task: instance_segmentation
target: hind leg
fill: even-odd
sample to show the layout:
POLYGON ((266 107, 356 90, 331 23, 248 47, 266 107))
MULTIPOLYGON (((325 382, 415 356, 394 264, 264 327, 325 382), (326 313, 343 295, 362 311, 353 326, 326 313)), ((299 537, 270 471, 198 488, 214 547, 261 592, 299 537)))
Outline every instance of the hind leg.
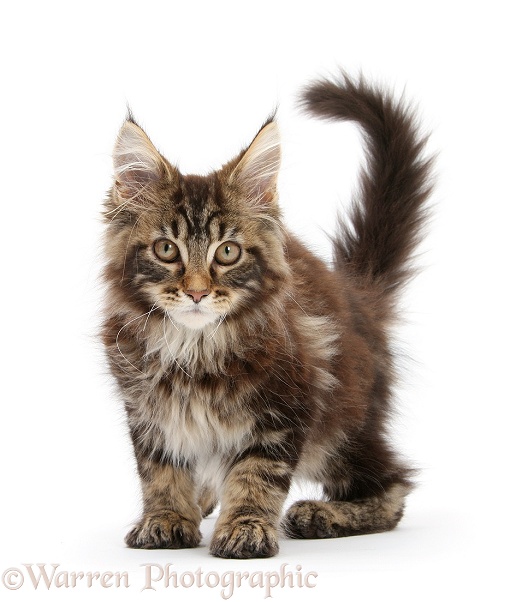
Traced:
POLYGON ((332 538, 388 531, 394 528, 400 520, 403 514, 405 498, 410 488, 403 484, 397 483, 390 486, 388 490, 378 495, 363 499, 351 501, 315 501, 311 500, 295 502, 288 510, 282 524, 285 533, 291 538, 332 538))

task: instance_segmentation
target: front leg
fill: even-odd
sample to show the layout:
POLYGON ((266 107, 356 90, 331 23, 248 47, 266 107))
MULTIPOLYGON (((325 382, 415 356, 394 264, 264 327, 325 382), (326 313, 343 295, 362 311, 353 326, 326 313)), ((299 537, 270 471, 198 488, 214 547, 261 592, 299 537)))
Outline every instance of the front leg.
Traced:
POLYGON ((139 472, 141 480, 143 496, 143 516, 136 526, 129 532, 125 539, 126 543, 129 547, 150 549, 161 548, 186 548, 195 547, 199 544, 201 537, 199 530, 201 515, 199 507, 195 500, 195 488, 190 470, 183 466, 177 466, 164 459, 156 460, 135 445, 139 472))
POLYGON ((217 521, 211 544, 211 553, 216 556, 227 558, 257 558, 274 556, 278 551, 277 530, 283 505, 289 489, 292 469, 286 461, 273 458, 254 450, 234 463, 225 480, 221 500, 221 512, 217 521))

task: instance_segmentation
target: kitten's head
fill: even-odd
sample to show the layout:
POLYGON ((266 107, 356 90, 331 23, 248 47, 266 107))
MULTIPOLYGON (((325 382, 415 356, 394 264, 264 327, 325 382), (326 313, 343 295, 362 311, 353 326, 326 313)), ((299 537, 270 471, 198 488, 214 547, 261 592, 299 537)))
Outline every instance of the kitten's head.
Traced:
POLYGON ((108 263, 106 274, 111 284, 121 287, 123 298, 148 312, 159 307, 175 324, 197 329, 250 309, 276 293, 288 273, 277 199, 276 183, 280 162, 280 149, 277 125, 272 119, 263 126, 249 147, 221 169, 206 176, 183 175, 158 152, 142 129, 129 117, 120 131, 114 150, 115 182, 106 203, 105 215, 109 225, 107 233, 106 248, 108 263))

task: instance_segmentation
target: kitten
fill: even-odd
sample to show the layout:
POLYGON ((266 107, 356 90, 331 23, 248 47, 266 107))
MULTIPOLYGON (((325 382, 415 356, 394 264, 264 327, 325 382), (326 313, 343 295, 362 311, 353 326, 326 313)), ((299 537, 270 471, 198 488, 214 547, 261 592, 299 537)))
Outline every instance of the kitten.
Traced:
POLYGON ((283 532, 293 538, 328 538, 379 532, 394 528, 402 517, 405 497, 411 487, 411 472, 395 453, 385 437, 395 368, 388 337, 398 291, 411 273, 409 261, 425 217, 431 161, 421 156, 426 140, 419 136, 413 113, 379 89, 344 75, 336 81, 320 80, 304 90, 301 104, 312 115, 331 120, 353 120, 364 129, 367 163, 351 213, 334 238, 334 266, 327 266, 284 228, 277 200, 277 177, 281 160, 277 123, 270 118, 248 148, 220 169, 206 176, 183 175, 159 153, 131 116, 124 122, 114 149, 115 181, 106 202, 106 302, 103 338, 111 369, 123 397, 143 491, 143 516, 125 539, 132 548, 188 548, 200 544, 200 520, 221 505, 210 548, 213 555, 226 558, 270 557, 278 552, 277 530, 292 477, 306 478, 322 485, 324 501, 299 501, 291 506, 282 521, 283 532))

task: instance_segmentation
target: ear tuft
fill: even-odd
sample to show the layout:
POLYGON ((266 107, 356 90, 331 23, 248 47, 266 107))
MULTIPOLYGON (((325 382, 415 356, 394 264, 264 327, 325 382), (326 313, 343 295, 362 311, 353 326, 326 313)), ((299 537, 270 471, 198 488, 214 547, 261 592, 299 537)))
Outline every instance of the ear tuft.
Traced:
POLYGON ((117 188, 122 198, 134 198, 144 190, 148 185, 161 179, 165 173, 165 166, 164 161, 144 131, 136 124, 129 110, 128 118, 123 125, 119 133, 114 149, 113 156, 114 170, 117 188))
POLYGON ((247 200, 252 206, 267 205, 276 198, 276 184, 281 162, 280 139, 279 131, 276 122, 271 120, 264 125, 248 148, 241 157, 239 162, 231 174, 230 181, 241 188, 242 192, 246 195, 247 200))

